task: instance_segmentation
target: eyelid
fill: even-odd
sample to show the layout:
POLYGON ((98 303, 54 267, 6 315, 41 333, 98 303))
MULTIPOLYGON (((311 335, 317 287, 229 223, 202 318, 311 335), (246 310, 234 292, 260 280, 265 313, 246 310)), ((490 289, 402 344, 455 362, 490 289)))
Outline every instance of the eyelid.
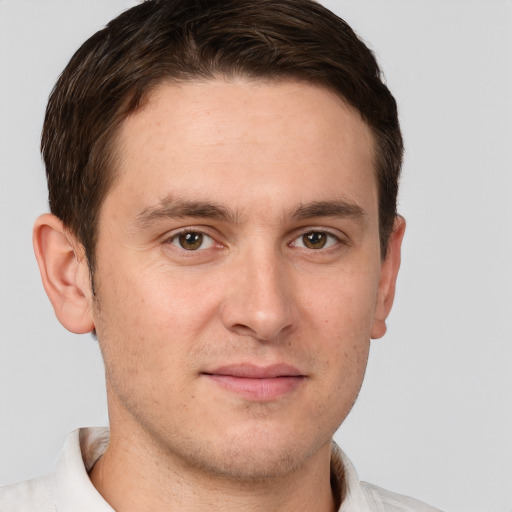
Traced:
POLYGON ((218 237, 211 234, 211 230, 204 226, 185 226, 187 227, 178 228, 166 234, 163 238, 163 243, 167 245, 171 245, 177 249, 177 250, 190 255, 191 253, 204 251, 208 249, 215 248, 216 245, 219 248, 224 246, 224 244, 218 241, 218 237), (201 234, 205 238, 209 238, 212 242, 209 247, 192 250, 187 250, 175 243, 181 235, 187 234, 188 233, 194 233, 201 234))
POLYGON ((347 237, 340 231, 336 230, 335 234, 333 230, 323 227, 307 226, 294 234, 293 238, 288 244, 289 246, 296 247, 300 249, 304 249, 308 251, 318 252, 325 251, 332 249, 340 245, 348 245, 349 241, 347 237), (300 239, 305 235, 310 233, 322 233, 335 240, 335 243, 330 244, 329 246, 316 249, 312 249, 307 247, 303 245, 295 245, 295 242, 300 239))

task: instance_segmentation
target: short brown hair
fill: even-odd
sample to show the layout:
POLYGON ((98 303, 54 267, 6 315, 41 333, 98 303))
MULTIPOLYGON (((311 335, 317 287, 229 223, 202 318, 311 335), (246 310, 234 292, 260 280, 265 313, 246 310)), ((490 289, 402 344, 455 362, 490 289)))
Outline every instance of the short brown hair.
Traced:
POLYGON ((125 118, 137 109, 153 88, 164 81, 182 81, 241 76, 271 80, 293 78, 319 84, 332 90, 357 110, 372 131, 376 143, 375 160, 379 202, 380 253, 385 254, 396 213, 396 203, 403 148, 395 100, 382 80, 380 70, 373 54, 344 21, 313 0, 148 0, 124 12, 85 42, 74 55, 58 80, 50 96, 43 129, 41 147, 47 173, 50 209, 78 239, 84 247, 92 275, 95 262, 95 249, 99 212, 104 198, 115 178, 114 144, 116 132, 125 118))

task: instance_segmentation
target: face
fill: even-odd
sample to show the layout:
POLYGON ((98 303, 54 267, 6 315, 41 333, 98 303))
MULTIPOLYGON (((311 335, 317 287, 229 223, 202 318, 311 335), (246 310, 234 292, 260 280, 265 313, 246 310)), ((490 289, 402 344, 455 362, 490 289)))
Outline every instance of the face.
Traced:
POLYGON ((366 366, 370 338, 376 329, 376 312, 385 262, 380 259, 376 181, 374 176, 372 135, 357 113, 326 89, 297 82, 218 81, 158 86, 144 107, 125 121, 116 143, 120 162, 118 178, 102 205, 97 247, 96 300, 91 302, 93 318, 105 362, 112 430, 121 425, 134 436, 144 437, 172 458, 221 474, 247 478, 269 477, 299 466, 317 453, 327 453, 331 438, 355 401, 366 366))

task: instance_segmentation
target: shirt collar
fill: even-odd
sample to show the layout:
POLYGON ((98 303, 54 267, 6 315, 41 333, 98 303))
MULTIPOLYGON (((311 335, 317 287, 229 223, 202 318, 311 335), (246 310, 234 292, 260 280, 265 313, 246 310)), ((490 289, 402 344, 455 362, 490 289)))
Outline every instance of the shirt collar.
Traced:
POLYGON ((67 438, 56 467, 55 493, 56 507, 57 512, 114 512, 113 508, 109 506, 90 481, 88 472, 103 453, 108 443, 109 435, 109 428, 87 428, 73 431, 67 438))
POLYGON ((333 489, 340 497, 341 505, 338 512, 371 512, 361 486, 359 478, 353 465, 349 459, 333 440, 332 446, 331 459, 331 484, 333 489))

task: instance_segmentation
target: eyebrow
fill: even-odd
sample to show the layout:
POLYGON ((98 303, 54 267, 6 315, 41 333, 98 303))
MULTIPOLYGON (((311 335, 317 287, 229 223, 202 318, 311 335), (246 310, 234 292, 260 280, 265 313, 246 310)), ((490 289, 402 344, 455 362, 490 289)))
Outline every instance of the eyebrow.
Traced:
MULTIPOLYGON (((192 201, 169 196, 161 200, 158 205, 147 208, 137 215, 135 223, 137 227, 144 229, 157 222, 168 219, 199 218, 218 220, 231 223, 236 223, 239 216, 231 210, 223 206, 207 201, 192 201)), ((366 212, 362 207, 354 203, 343 200, 334 200, 330 201, 316 201, 300 205, 293 211, 291 218, 297 220, 305 220, 314 218, 331 217, 351 218, 357 220, 365 220, 366 212)))
POLYGON ((230 210, 222 206, 213 203, 202 201, 193 201, 170 197, 166 197, 156 206, 145 208, 136 218, 136 225, 141 228, 145 228, 152 224, 161 220, 170 219, 195 218, 207 218, 235 223, 235 214, 230 210))
POLYGON ((300 205, 294 212, 292 217, 298 220, 304 220, 319 217, 335 217, 350 218, 356 220, 365 220, 367 215, 364 209, 355 203, 350 202, 343 200, 335 200, 333 201, 318 201, 300 205))

